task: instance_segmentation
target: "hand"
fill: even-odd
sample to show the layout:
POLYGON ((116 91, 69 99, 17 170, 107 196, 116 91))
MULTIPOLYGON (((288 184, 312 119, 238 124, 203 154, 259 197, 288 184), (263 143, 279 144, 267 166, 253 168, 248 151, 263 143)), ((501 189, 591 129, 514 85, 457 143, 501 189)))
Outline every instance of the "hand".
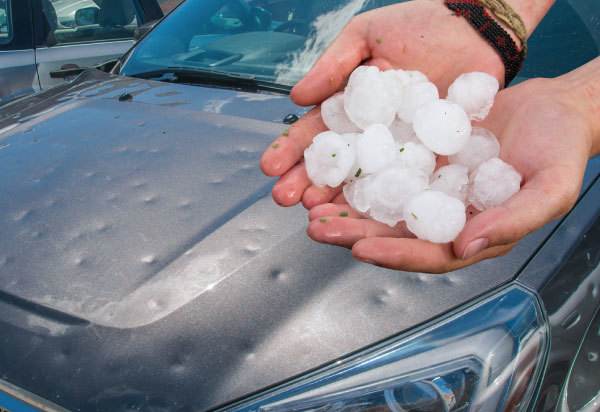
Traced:
POLYGON ((353 255, 358 259, 381 266, 400 270, 439 273, 448 272, 484 259, 507 253, 524 236, 568 212, 577 200, 588 158, 594 154, 593 143, 599 138, 586 111, 581 107, 583 99, 573 98, 561 78, 531 80, 500 92, 491 113, 481 125, 494 132, 501 142, 501 158, 515 167, 523 176, 523 184, 520 192, 507 201, 504 205, 470 216, 465 227, 453 244, 435 244, 412 238, 402 224, 393 229, 383 224, 365 218, 350 209, 341 198, 336 199, 340 204, 328 204, 317 206, 310 211, 309 236, 317 241, 352 248, 353 255))
MULTIPOLYGON (((416 0, 410 2, 379 8, 355 17, 302 81, 292 91, 292 100, 301 105, 318 104, 344 87, 346 81, 351 72, 362 63, 376 65, 382 69, 397 68, 422 71, 438 86, 442 96, 454 79, 464 72, 481 71, 494 75, 502 84, 504 73, 504 67, 498 55, 463 18, 454 16, 443 4, 443 0, 416 0)), ((308 208, 330 201, 340 192, 340 188, 319 188, 311 185, 302 162, 303 152, 311 143, 315 135, 326 129, 317 107, 292 126, 285 136, 279 137, 265 152, 261 161, 262 171, 269 176, 282 176, 273 189, 273 198, 279 205, 292 206, 301 201, 308 208)))

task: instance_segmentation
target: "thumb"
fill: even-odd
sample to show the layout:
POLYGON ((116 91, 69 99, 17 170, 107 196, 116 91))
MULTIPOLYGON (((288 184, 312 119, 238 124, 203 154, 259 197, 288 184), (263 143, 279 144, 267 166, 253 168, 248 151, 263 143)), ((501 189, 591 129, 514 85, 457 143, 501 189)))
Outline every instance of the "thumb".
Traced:
POLYGON ((352 71, 370 56, 366 35, 367 31, 366 24, 358 17, 351 20, 341 33, 308 73, 292 90, 291 97, 294 102, 303 106, 318 104, 342 88, 352 71))
POLYGON ((582 176, 577 170, 569 169, 567 174, 563 168, 545 170, 535 175, 511 198, 503 205, 489 209, 479 214, 469 221, 453 245, 455 255, 459 258, 466 259, 472 258, 486 248, 517 242, 531 232, 541 227, 548 222, 565 214, 571 209, 578 196, 582 176))

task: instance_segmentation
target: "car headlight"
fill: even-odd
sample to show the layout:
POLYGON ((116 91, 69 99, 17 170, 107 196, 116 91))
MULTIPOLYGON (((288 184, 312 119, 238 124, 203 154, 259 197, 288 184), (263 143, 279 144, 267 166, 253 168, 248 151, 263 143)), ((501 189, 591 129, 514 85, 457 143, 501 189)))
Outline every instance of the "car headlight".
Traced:
POLYGON ((471 306, 407 336, 401 336, 302 377, 228 407, 223 410, 246 412, 254 411, 267 412, 291 411, 336 412, 382 411, 399 412, 414 411, 425 412, 525 410, 534 396, 536 384, 543 369, 548 343, 548 328, 542 311, 535 295, 519 286, 513 285, 471 306))

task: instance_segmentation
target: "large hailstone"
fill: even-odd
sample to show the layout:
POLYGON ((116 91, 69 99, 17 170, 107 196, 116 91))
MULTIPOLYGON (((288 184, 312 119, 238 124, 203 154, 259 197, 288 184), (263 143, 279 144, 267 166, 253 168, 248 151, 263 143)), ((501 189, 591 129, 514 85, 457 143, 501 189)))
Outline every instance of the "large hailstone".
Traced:
POLYGON ((340 134, 360 132, 360 129, 355 125, 352 122, 347 115, 344 108, 344 93, 339 92, 324 101, 321 106, 321 115, 324 123, 330 130, 340 134))
POLYGON ((430 186, 432 190, 440 191, 465 203, 468 195, 469 183, 469 171, 466 166, 458 164, 443 166, 434 173, 430 186))
POLYGON ((396 112, 396 105, 393 94, 388 88, 389 83, 379 70, 378 68, 371 66, 361 66, 354 70, 350 77, 344 93, 344 104, 345 110, 349 118, 355 125, 364 130, 374 124, 382 124, 386 126, 390 125, 394 119, 396 112))
POLYGON ((396 154, 398 147, 393 137, 386 126, 380 124, 376 124, 367 128, 361 136, 357 139, 356 146, 357 165, 362 174, 369 174, 376 173, 384 168, 396 158, 396 154))
POLYGON ((432 152, 421 143, 407 142, 398 149, 398 153, 397 160, 393 163, 402 167, 410 169, 418 170, 429 176, 434 171, 436 164, 436 158, 433 152, 432 152))
POLYGON ((315 137, 310 147, 305 150, 304 154, 306 170, 309 177, 312 182, 317 185, 335 187, 339 186, 349 174, 355 162, 356 154, 353 146, 343 137, 334 132, 329 131, 321 133, 315 137))
POLYGON ((373 219, 393 227, 403 219, 403 212, 406 202, 413 196, 420 193, 428 187, 428 176, 417 170, 413 170, 395 166, 387 169, 373 176, 372 180, 367 188, 369 190, 370 202, 369 216, 373 219))
POLYGON ((495 157, 498 157, 500 153, 500 145, 494 134, 490 131, 484 128, 474 127, 472 130, 471 136, 463 148, 457 153, 449 157, 448 159, 451 164, 461 164, 468 167, 469 171, 474 171, 479 165, 485 161, 495 157))
POLYGON ((399 118, 406 123, 412 123, 416 112, 419 108, 426 104, 439 99, 439 95, 437 87, 433 83, 426 81, 416 81, 410 83, 403 88, 400 102, 397 108, 399 118))
POLYGON ((494 99, 499 89, 499 83, 496 78, 486 73, 480 72, 473 72, 460 75, 452 84, 449 88, 447 99, 461 105, 472 120, 483 120, 488 114, 493 104, 494 99))
POLYGON ((471 204, 479 210, 483 210, 501 205, 520 190, 520 185, 522 178, 520 174, 510 165, 498 158, 492 158, 483 163, 472 173, 471 180, 471 186, 469 194, 469 200, 471 204))
POLYGON ((467 115, 461 106, 450 101, 441 99, 429 103, 419 108, 415 114, 413 125, 415 131, 418 137, 427 148, 440 155, 451 155, 460 151, 466 144, 471 134, 471 123, 467 115))
POLYGON ((408 229, 420 239, 426 240, 436 243, 447 243, 453 241, 465 226, 466 220, 465 206, 461 201, 442 192, 433 190, 427 190, 410 199, 405 207, 404 216, 408 229))
POLYGON ((374 176, 370 175, 356 180, 343 186, 343 190, 344 196, 349 205, 355 210, 362 213, 366 213, 369 209, 371 205, 370 186, 374 176))
POLYGON ((394 110, 397 111, 402 98, 402 91, 404 87, 411 82, 411 77, 402 70, 392 70, 383 71, 381 74, 387 84, 387 88, 391 96, 392 101, 394 106, 394 110))
POLYGON ((410 142, 420 143, 420 141, 417 137, 414 131, 412 124, 407 123, 398 118, 396 118, 392 123, 389 128, 395 140, 400 144, 404 144, 410 142))

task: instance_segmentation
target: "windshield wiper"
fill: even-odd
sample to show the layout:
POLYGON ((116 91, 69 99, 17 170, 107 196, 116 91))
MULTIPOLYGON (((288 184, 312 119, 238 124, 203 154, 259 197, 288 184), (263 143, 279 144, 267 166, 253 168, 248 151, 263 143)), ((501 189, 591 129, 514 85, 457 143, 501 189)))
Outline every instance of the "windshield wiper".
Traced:
POLYGON ((232 73, 204 68, 174 67, 167 67, 167 68, 148 71, 130 75, 128 76, 139 78, 166 82, 191 84, 212 85, 230 87, 245 90, 251 89, 256 90, 264 90, 282 93, 289 93, 291 87, 258 79, 254 76, 249 74, 236 73, 232 73))

